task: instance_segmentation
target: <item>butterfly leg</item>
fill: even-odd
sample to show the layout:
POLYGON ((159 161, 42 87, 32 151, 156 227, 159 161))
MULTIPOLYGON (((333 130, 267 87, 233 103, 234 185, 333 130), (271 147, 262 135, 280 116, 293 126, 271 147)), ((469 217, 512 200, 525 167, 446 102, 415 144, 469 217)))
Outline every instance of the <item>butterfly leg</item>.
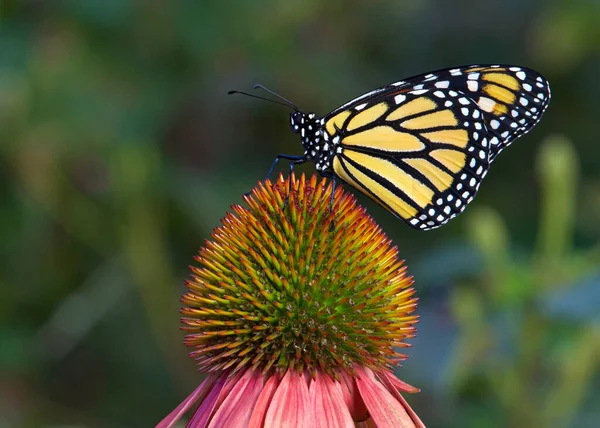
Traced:
POLYGON ((295 164, 300 164, 306 162, 306 160, 304 156, 296 156, 292 155, 278 154, 275 159, 269 170, 265 179, 269 179, 275 167, 279 161, 281 159, 285 159, 290 161, 290 174, 292 173, 294 163, 295 164))
MULTIPOLYGON (((278 155, 278 159, 281 156, 282 156, 282 158, 290 160, 289 167, 289 174, 290 176, 288 182, 288 192, 283 208, 284 209, 286 208, 291 192, 291 176, 293 171, 294 165, 302 164, 303 163, 307 162, 306 158, 303 156, 292 156, 282 155, 278 155)), ((275 163, 277 162, 277 158, 275 163)))
MULTIPOLYGON (((333 213, 333 208, 335 191, 337 184, 336 177, 334 174, 330 173, 321 172, 321 175, 327 178, 331 178, 332 180, 332 189, 330 197, 330 215, 334 214, 333 213)), ((330 224, 330 231, 333 232, 335 228, 335 223, 333 219, 332 220, 330 224)))
MULTIPOLYGON (((278 154, 275 159, 267 173, 265 180, 269 179, 273 171, 280 159, 285 159, 290 161, 290 174, 292 170, 294 162, 299 163, 303 163, 307 161, 303 156, 299 156, 282 154, 278 154)), ((249 196, 251 191, 244 193, 245 196, 249 196)))

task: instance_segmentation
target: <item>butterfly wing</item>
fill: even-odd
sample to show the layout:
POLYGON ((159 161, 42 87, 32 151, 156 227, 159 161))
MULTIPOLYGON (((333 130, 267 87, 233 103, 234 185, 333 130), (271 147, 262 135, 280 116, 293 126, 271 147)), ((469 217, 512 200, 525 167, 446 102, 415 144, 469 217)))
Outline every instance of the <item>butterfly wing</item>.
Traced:
POLYGON ((489 162, 493 161, 497 155, 517 138, 526 133, 538 123, 549 104, 551 95, 549 85, 546 79, 533 70, 522 67, 506 66, 473 66, 463 69, 456 69, 450 70, 451 79, 449 84, 462 85, 459 89, 476 102, 484 115, 485 122, 490 133, 490 153, 489 162))
POLYGON ((534 71, 518 67, 488 66, 469 66, 439 71, 419 76, 378 89, 351 101, 324 118, 325 139, 332 140, 337 147, 332 167, 336 175, 369 196, 412 226, 419 229, 437 228, 461 212, 475 195, 491 161, 516 138, 530 130, 539 120, 548 104, 550 96, 548 83, 534 71))

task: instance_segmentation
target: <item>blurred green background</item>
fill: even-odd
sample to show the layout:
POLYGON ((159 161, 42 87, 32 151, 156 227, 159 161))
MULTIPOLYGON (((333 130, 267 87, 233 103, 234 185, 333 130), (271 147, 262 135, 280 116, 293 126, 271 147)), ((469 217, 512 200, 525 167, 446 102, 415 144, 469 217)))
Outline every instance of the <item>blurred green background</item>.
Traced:
MULTIPOLYGON (((11 0, 0 1, 0 427, 149 427, 159 421, 199 383, 194 363, 187 358, 178 321, 178 300, 194 254, 229 207, 264 176, 276 153, 301 154, 299 139, 289 131, 288 111, 273 104, 225 94, 230 89, 247 90, 259 82, 293 100, 303 109, 324 114, 353 97, 384 84, 439 68, 472 63, 502 63, 531 66, 551 82, 554 100, 540 125, 499 156, 473 204, 448 226, 429 232, 414 231, 362 196, 358 197, 394 240, 416 280, 421 318, 418 335, 398 376, 423 390, 407 399, 430 427, 600 427, 600 138, 597 131, 600 112, 600 4, 597 0, 417 1, 262 0, 229 2, 189 0, 11 0)), ((312 165, 297 170, 312 173, 312 165)))

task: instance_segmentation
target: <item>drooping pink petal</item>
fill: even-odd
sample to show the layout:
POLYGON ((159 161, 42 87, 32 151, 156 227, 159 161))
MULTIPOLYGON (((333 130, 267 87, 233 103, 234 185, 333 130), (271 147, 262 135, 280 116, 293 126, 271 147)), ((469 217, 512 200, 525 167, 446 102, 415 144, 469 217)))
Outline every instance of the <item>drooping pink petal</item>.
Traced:
POLYGON ((425 426, 418 416, 397 389, 402 389, 404 390, 409 389, 409 392, 419 392, 419 389, 405 383, 401 381, 397 378, 391 373, 387 372, 383 372, 378 375, 382 382, 393 395, 399 400, 413 420, 416 426, 421 428, 425 428, 425 426), (398 388, 398 384, 402 385, 398 388))
POLYGON ((278 387, 272 399, 265 418, 265 427, 296 427, 301 428, 313 426, 314 422, 310 413, 308 385, 303 374, 288 370, 278 387))
POLYGON ((338 387, 327 375, 317 374, 316 378, 312 381, 309 390, 312 406, 311 414, 313 418, 313 426, 320 428, 354 428, 354 423, 341 391, 338 387))
MULTIPOLYGON (((213 427, 244 428, 248 426, 256 402, 261 392, 263 385, 263 378, 260 372, 250 369, 245 372, 243 376, 237 380, 235 385, 229 392, 211 420, 209 427, 213 427)), ((225 395, 225 388, 222 393, 225 395)))
POLYGON ((368 419, 368 411, 362 398, 357 388, 354 378, 344 371, 339 372, 341 390, 347 406, 354 421, 362 421, 368 419))
POLYGON ((420 392, 420 389, 406 383, 399 379, 392 373, 387 371, 381 373, 380 376, 385 376, 393 385, 396 389, 404 392, 411 393, 416 393, 420 392))
POLYGON ((158 424, 157 423, 156 428, 172 428, 190 408, 204 396, 213 385, 218 376, 215 374, 211 374, 201 383, 199 387, 194 390, 188 397, 158 424))
POLYGON ((193 416, 186 426, 188 428, 202 428, 206 427, 215 409, 218 400, 228 377, 226 373, 221 373, 221 374, 208 395, 202 402, 198 409, 195 411, 193 416))
POLYGON ((370 369, 366 368, 356 368, 357 375, 356 382, 361 395, 367 407, 369 414, 378 428, 415 428, 417 426, 406 410, 402 403, 395 398, 374 375, 370 369))
POLYGON ((279 378, 277 375, 273 375, 268 379, 261 392, 257 400, 247 428, 262 428, 264 425, 264 421, 273 396, 279 384, 279 378))
POLYGON ((228 397, 230 392, 237 384, 237 383, 245 373, 244 371, 240 371, 232 376, 228 377, 219 397, 216 404, 216 408, 220 408, 220 407, 224 400, 228 397))

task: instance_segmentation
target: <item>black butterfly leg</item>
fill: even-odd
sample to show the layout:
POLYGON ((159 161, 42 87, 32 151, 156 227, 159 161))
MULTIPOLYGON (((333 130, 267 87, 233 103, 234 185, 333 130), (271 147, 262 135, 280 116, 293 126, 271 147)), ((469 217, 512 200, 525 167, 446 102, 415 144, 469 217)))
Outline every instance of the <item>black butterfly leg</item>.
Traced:
POLYGON ((300 164, 306 162, 306 160, 304 156, 298 156, 282 154, 278 154, 275 159, 269 170, 265 179, 269 179, 275 167, 279 161, 281 159, 285 159, 290 161, 290 174, 292 173, 294 163, 295 164, 300 164))
POLYGON ((277 159, 276 159, 275 163, 277 162, 280 156, 285 159, 286 159, 290 160, 289 167, 289 174, 290 176, 288 182, 288 194, 285 201, 283 208, 284 209, 286 208, 291 192, 291 176, 293 171, 294 165, 301 164, 307 162, 307 159, 303 156, 291 156, 283 155, 288 157, 283 157, 282 155, 278 155, 277 159))
MULTIPOLYGON (((336 176, 332 173, 328 173, 322 172, 321 175, 327 178, 331 178, 332 180, 332 190, 330 198, 330 215, 334 214, 333 213, 333 207, 335 191, 337 185, 336 176)), ((330 224, 330 231, 334 231, 335 227, 335 225, 333 219, 332 220, 330 224)))
MULTIPOLYGON (((290 174, 292 170, 294 163, 303 163, 307 161, 303 156, 299 156, 282 154, 278 154, 275 159, 267 173, 265 180, 269 179, 273 171, 280 159, 285 159, 290 161, 290 174)), ((250 195, 250 191, 243 194, 246 196, 250 195)))

